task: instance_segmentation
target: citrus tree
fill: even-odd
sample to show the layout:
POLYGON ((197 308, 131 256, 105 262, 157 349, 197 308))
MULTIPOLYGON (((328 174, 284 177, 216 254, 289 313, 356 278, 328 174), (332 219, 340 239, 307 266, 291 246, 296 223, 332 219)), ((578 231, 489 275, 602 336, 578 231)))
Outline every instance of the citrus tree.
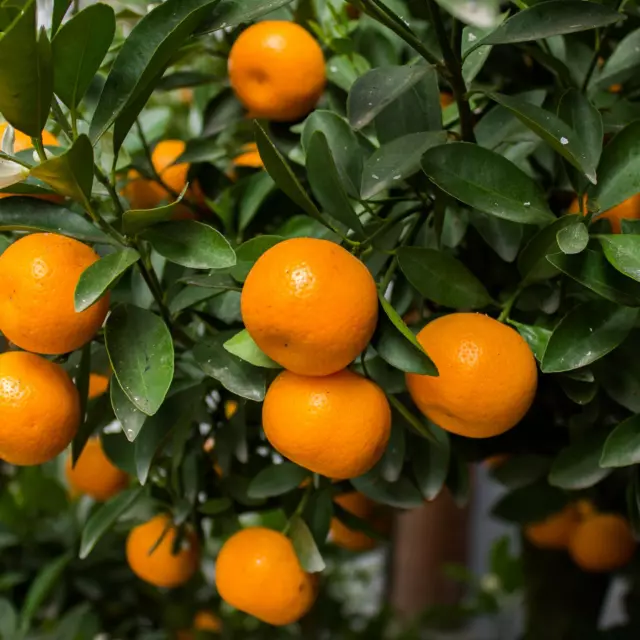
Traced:
MULTIPOLYGON (((447 489, 461 505, 469 495, 469 463, 490 459, 495 477, 509 488, 494 514, 523 529, 523 573, 502 544, 493 556, 494 580, 461 615, 495 611, 503 596, 524 586, 528 639, 600 638, 597 623, 609 580, 620 570, 629 577, 628 624, 615 637, 637 637, 635 537, 640 534, 640 385, 636 353, 640 299, 640 141, 637 72, 640 68, 639 6, 632 1, 362 0, 174 0, 78 5, 55 0, 50 12, 38 12, 35 0, 0 2, 0 112, 4 118, 0 159, 0 329, 6 344, 0 359, 0 635, 1 639, 110 637, 375 638, 385 635, 386 612, 357 632, 339 616, 339 604, 326 587, 346 553, 370 548, 389 533, 389 509, 414 509, 447 489)), ((419 624, 402 637, 419 638, 419 624)))

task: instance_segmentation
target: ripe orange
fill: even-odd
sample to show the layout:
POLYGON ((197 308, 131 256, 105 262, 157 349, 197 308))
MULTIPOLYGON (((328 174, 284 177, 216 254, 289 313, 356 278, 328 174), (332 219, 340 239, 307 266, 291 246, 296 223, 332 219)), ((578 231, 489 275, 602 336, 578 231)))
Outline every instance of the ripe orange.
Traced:
MULTIPOLYGON (((193 629, 197 631, 207 631, 213 633, 222 633, 222 622, 219 617, 211 612, 204 610, 197 612, 193 624, 193 629)), ((195 635, 190 631, 182 631, 178 633, 178 640, 195 640, 195 635)))
POLYGON ((500 434, 515 426, 524 416, 533 402, 537 385, 537 371, 534 357, 526 342, 516 331, 485 315, 473 313, 455 313, 435 319, 425 326, 417 337, 438 368, 439 377, 406 374, 408 390, 420 411, 439 426, 451 432, 471 438, 485 438, 500 434))
POLYGON ((65 472, 67 480, 74 494, 86 494, 98 501, 105 501, 116 495, 128 485, 128 475, 115 466, 107 457, 98 438, 94 438, 88 441, 75 466, 72 466, 72 456, 68 455, 65 466, 65 472))
POLYGON ((64 354, 78 349, 91 340, 101 327, 110 307, 108 293, 87 310, 77 314, 74 307, 74 293, 79 279, 84 270, 100 258, 88 245, 64 236, 47 233, 37 233, 26 236, 9 246, 0 257, 0 329, 7 339, 23 349, 44 354, 64 354))
POLYGON ((200 558, 200 554, 198 541, 194 533, 190 531, 186 532, 177 553, 173 553, 178 531, 167 515, 158 515, 147 522, 136 527, 130 532, 127 540, 126 553, 129 566, 136 575, 143 580, 158 587, 174 588, 187 582, 197 570, 200 558), (158 541, 166 530, 167 531, 159 544, 158 541))
POLYGON ((41 464, 54 458, 67 447, 77 432, 80 422, 80 405, 78 392, 67 374, 60 366, 34 354, 14 351, 0 354, 0 458, 14 465, 32 465, 41 464))
MULTIPOLYGON (((331 522, 330 539, 335 545, 353 551, 363 551, 372 549, 376 546, 377 542, 365 533, 351 529, 344 524, 337 518, 333 518, 331 522)), ((334 497, 334 501, 347 511, 363 520, 373 522, 375 516, 376 504, 371 500, 359 492, 351 492, 334 497)))
POLYGON ((527 526, 524 531, 525 535, 531 543, 540 548, 555 549, 566 549, 572 537, 580 523, 580 515, 575 505, 569 504, 562 510, 550 516, 544 520, 527 526))
POLYGON ((279 243, 264 253, 253 266, 244 285, 241 301, 242 317, 247 330, 258 345, 267 355, 287 369, 299 374, 319 376, 332 374, 344 368, 364 350, 375 330, 378 313, 377 289, 373 278, 363 263, 337 244, 325 240, 306 238, 294 238, 279 243))
POLYGON ((316 40, 300 25, 286 21, 262 21, 247 28, 237 39, 231 49, 228 61, 229 73, 231 85, 238 98, 254 117, 282 121, 290 121, 300 119, 312 110, 322 95, 326 81, 325 63, 322 51, 316 40))
MULTIPOLYGON (((629 198, 618 205, 596 216, 593 220, 605 219, 609 220, 612 230, 615 234, 621 233, 621 223, 622 219, 640 219, 640 193, 629 198)), ((576 197, 570 206, 568 213, 576 214, 580 212, 579 203, 576 197)))
POLYGON ((320 377, 308 377, 285 371, 279 374, 268 390, 263 406, 263 425, 266 437, 279 452, 297 464, 315 472, 334 479, 354 478, 367 472, 378 462, 385 450, 390 433, 391 413, 385 394, 375 383, 347 369, 330 376, 320 377))
POLYGON ((279 626, 290 624, 302 618, 311 608, 316 598, 315 578, 303 570, 290 540, 283 533, 260 527, 246 528, 233 535, 223 546, 217 559, 215 579, 218 591, 223 599, 232 606, 269 624, 279 626))
POLYGON ((629 562, 635 553, 636 544, 627 520, 618 514, 597 514, 586 519, 577 527, 570 541, 569 551, 575 563, 586 572, 608 572, 621 568, 629 562))
POLYGON ((88 395, 89 399, 94 399, 103 395, 108 390, 110 381, 108 376, 96 373, 91 373, 89 380, 89 393, 88 395))
POLYGON ((258 150, 257 144, 254 141, 253 143, 249 143, 243 146, 241 152, 238 156, 234 157, 232 163, 234 167, 259 168, 263 168, 264 165, 258 150))

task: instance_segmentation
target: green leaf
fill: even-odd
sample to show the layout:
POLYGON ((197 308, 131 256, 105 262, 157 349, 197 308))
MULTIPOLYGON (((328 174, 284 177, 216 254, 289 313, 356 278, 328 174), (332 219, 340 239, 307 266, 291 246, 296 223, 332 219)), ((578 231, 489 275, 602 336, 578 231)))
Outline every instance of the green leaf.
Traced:
POLYGON ((505 107, 525 125, 561 155, 572 165, 582 172, 591 183, 596 184, 596 171, 597 163, 594 159, 591 149, 576 131, 554 114, 520 98, 490 92, 489 97, 505 107))
POLYGON ((225 388, 239 396, 255 402, 261 402, 264 398, 266 390, 266 374, 264 369, 255 367, 231 354, 223 346, 225 339, 220 335, 215 338, 200 342, 194 349, 194 357, 204 373, 220 382, 225 388))
POLYGON ((400 181, 406 179, 420 170, 420 161, 423 155, 429 148, 446 142, 446 134, 442 132, 420 132, 403 136, 383 145, 366 160, 362 173, 362 184, 360 196, 364 199, 369 199, 388 188, 398 186, 400 181))
POLYGON ((260 367, 279 369, 282 367, 262 352, 246 329, 241 331, 233 337, 226 341, 223 346, 228 352, 249 363, 255 366, 260 367))
POLYGON ((467 52, 472 48, 477 41, 490 33, 492 29, 485 29, 475 26, 467 26, 463 29, 462 36, 462 55, 464 59, 462 67, 462 76, 468 88, 484 65, 492 49, 492 46, 483 46, 476 48, 467 56, 467 52))
POLYGON ((228 498, 214 498, 206 501, 198 507, 198 511, 204 515, 213 516, 218 515, 228 510, 233 506, 233 502, 228 498))
POLYGON ((420 490, 426 500, 432 501, 439 495, 444 486, 448 473, 451 454, 449 437, 447 432, 431 424, 430 430, 438 440, 438 445, 422 439, 413 441, 411 445, 413 473, 420 490))
POLYGON ((125 234, 130 235, 135 235, 146 229, 159 223, 171 221, 174 217, 177 206, 180 202, 180 199, 174 202, 153 209, 131 210, 125 211, 122 217, 122 229, 125 234))
POLYGON ((213 9, 211 17, 203 26, 198 33, 211 33, 223 29, 230 29, 244 23, 250 23, 266 14, 273 12, 280 8, 285 6, 291 2, 291 0, 223 0, 213 9))
POLYGON ((499 0, 464 0, 435 0, 439 5, 455 18, 459 19, 462 23, 483 27, 495 27, 499 21, 499 10, 500 4, 499 0))
POLYGON ((5 119, 14 127, 32 137, 40 136, 48 118, 53 92, 53 70, 51 62, 51 47, 43 28, 38 38, 37 23, 37 0, 27 0, 23 2, 3 2, 2 8, 4 23, 0 39, 0 111, 5 119))
POLYGON ((640 28, 629 33, 617 44, 612 53, 607 59, 596 80, 591 83, 596 87, 604 89, 613 84, 619 83, 623 83, 632 78, 637 73, 640 68, 640 28))
POLYGON ((311 495, 307 504, 303 512, 303 516, 311 531, 317 544, 324 545, 328 537, 334 512, 334 506, 332 498, 332 489, 329 487, 314 491, 311 495))
POLYGON ((574 217, 566 214, 538 232, 523 249, 518 257, 518 269, 526 284, 549 279, 559 272, 547 259, 548 255, 555 254, 560 251, 557 241, 557 234, 560 229, 575 224, 574 217))
POLYGON ((640 415, 634 415, 617 425, 608 437, 604 445, 600 462, 600 466, 605 468, 630 466, 640 463, 640 415))
POLYGON ((351 126, 356 130, 362 129, 367 125, 387 106, 431 72, 431 67, 421 62, 402 66, 387 66, 373 69, 356 80, 350 90, 347 103, 347 109, 351 126))
POLYGON ((251 269, 260 256, 275 245, 284 240, 283 236, 269 235, 262 235, 252 238, 245 242, 236 249, 236 255, 237 263, 231 270, 231 274, 238 282, 244 282, 251 269))
POLYGON ((294 515, 291 519, 290 524, 289 533, 297 555, 304 570, 309 573, 318 573, 323 571, 326 567, 325 563, 319 551, 312 534, 304 520, 299 515, 294 515))
POLYGON ((112 240, 98 228, 81 216, 62 206, 49 202, 27 197, 13 197, 0 199, 0 231, 38 231, 56 233, 75 238, 82 241, 94 243, 111 244, 112 240))
POLYGON ((137 472, 135 457, 135 447, 130 443, 122 432, 114 434, 101 433, 101 440, 104 451, 113 464, 130 475, 135 477, 137 472))
POLYGON ((640 281, 640 235, 625 234, 621 235, 603 235, 597 236, 603 248, 605 256, 611 265, 621 273, 636 281, 640 281))
POLYGON ((537 361, 542 362, 552 331, 543 327, 526 325, 510 320, 509 323, 517 329, 520 334, 525 340, 531 349, 537 361))
POLYGON ((447 307, 472 309, 484 307, 491 302, 491 297, 481 282, 460 262, 448 254, 437 250, 417 247, 401 247, 397 253, 399 265, 406 278, 418 292, 426 298, 447 307))
POLYGON ((523 225, 487 214, 476 210, 470 215, 470 223, 478 232, 484 240, 496 253, 503 260, 510 263, 516 259, 523 237, 523 225))
POLYGON ((500 483, 512 489, 529 485, 548 475, 551 463, 549 458, 534 454, 526 454, 524 455, 513 455, 507 460, 491 471, 491 476, 500 483))
POLYGON ((52 23, 51 32, 53 37, 56 33, 60 26, 73 0, 53 0, 52 23))
POLYGON ((56 586, 59 582, 62 574, 71 560, 72 556, 69 551, 49 563, 41 569, 32 583, 26 595, 20 618, 20 630, 27 631, 30 629, 32 620, 40 608, 51 594, 56 586))
POLYGON ((97 543, 113 526, 121 516, 134 506, 144 493, 144 487, 139 486, 125 491, 117 495, 93 512, 87 521, 82 531, 79 554, 80 559, 86 559, 89 555, 97 543))
POLYGON ((395 507, 399 508, 408 509, 416 508, 422 505, 424 501, 422 495, 416 486, 406 476, 401 476, 397 482, 391 483, 383 479, 379 472, 379 468, 377 466, 366 474, 357 478, 352 479, 351 482, 355 489, 375 501, 395 507))
POLYGON ((143 231, 143 238, 149 242, 157 252, 171 262, 190 268, 201 269, 220 269, 232 267, 236 264, 236 256, 230 244, 222 234, 212 227, 206 224, 191 220, 186 220, 158 224, 143 231))
POLYGON ((500 499, 492 509, 491 514, 495 517, 522 525, 541 521, 563 509, 566 505, 567 499, 564 492, 554 486, 549 485, 545 479, 534 484, 517 488, 500 499))
POLYGON ((490 34, 478 42, 472 50, 482 45, 493 44, 508 44, 541 40, 553 36, 578 32, 605 26, 622 19, 622 14, 608 7, 591 2, 585 3, 580 0, 562 0, 562 2, 546 2, 537 4, 515 14, 490 34))
POLYGON ((561 254, 552 254, 546 257, 550 263, 559 270, 584 286, 590 289, 602 297, 613 302, 630 307, 640 306, 640 285, 623 276, 611 266, 599 251, 587 250, 578 255, 572 256, 561 254))
POLYGON ((309 471, 290 462, 285 462, 267 467, 258 473, 252 480, 248 489, 248 494, 250 498, 260 499, 279 496, 298 488, 303 481, 311 475, 309 471))
POLYGON ((601 212, 605 212, 636 194, 640 192, 640 122, 636 121, 628 125, 605 146, 598 169, 598 185, 589 189, 589 200, 596 203, 601 212))
POLYGON ((70 108, 75 108, 83 98, 102 62, 114 38, 116 24, 114 10, 105 4, 97 3, 82 10, 64 25, 56 35, 52 43, 53 63, 55 72, 54 77, 54 87, 56 95, 70 108))
POLYGON ((288 163, 269 138, 266 132, 258 122, 254 120, 254 131, 260 155, 267 171, 279 188, 296 204, 312 217, 322 221, 322 216, 295 176, 288 163))
POLYGON ((413 332, 409 329, 393 306, 382 295, 378 295, 384 314, 379 314, 379 321, 373 341, 375 349, 384 360, 401 371, 425 375, 438 375, 437 368, 417 340, 413 332))
POLYGON ((392 422, 390 435, 386 450, 385 450, 378 467, 381 477, 388 482, 396 482, 399 478, 403 469, 405 459, 406 447, 405 428, 400 422, 392 422))
MULTIPOLYGON (((220 0, 167 0, 146 14, 136 25, 126 39, 112 66, 94 112, 90 127, 90 138, 95 142, 119 119, 123 124, 117 138, 123 139, 140 110, 145 104, 155 85, 155 81, 162 75, 180 48, 203 21, 220 0)), ((114 140, 116 151, 119 147, 118 140, 114 140)))
POLYGON ((640 335, 637 331, 633 331, 624 343, 609 355, 596 363, 595 368, 596 380, 613 400, 633 413, 640 413, 640 361, 636 356, 640 348, 640 335))
POLYGON ((112 407, 117 420, 121 423, 123 432, 130 442, 134 442, 147 418, 145 413, 137 409, 135 405, 131 402, 116 380, 111 382, 110 387, 110 398, 112 407))
POLYGON ((174 353, 172 337, 165 323, 152 312, 128 305, 121 305, 114 309, 108 319, 105 330, 105 342, 110 361, 116 377, 122 389, 133 404, 141 411, 148 415, 154 415, 162 405, 174 375, 174 353))
POLYGON ((133 249, 127 248, 107 255, 87 268, 80 276, 75 292, 74 304, 76 312, 81 312, 87 309, 95 303, 116 283, 120 276, 140 258, 140 254, 133 249))
POLYGON ((90 140, 86 135, 82 134, 76 140, 71 148, 63 154, 52 158, 35 167, 31 171, 31 175, 50 185, 56 192, 80 202, 85 208, 90 209, 90 203, 93 180, 93 150, 90 140))
POLYGON ((544 194, 533 180, 511 162, 499 154, 470 143, 461 142, 433 147, 426 152, 422 160, 422 169, 438 187, 455 198, 488 214, 519 223, 540 224, 554 219, 544 194))
POLYGON ((599 300, 584 303, 576 307, 563 318, 554 330, 544 355, 541 368, 544 373, 557 373, 584 367, 602 357, 614 349, 627 337, 637 318, 637 310, 623 307, 608 301, 599 300))
POLYGON ((551 485, 570 490, 579 490, 588 488, 595 485, 610 473, 610 469, 602 469, 599 464, 603 448, 608 432, 600 429, 592 431, 580 440, 560 451, 553 464, 548 478, 551 485))
POLYGON ((12 604, 7 600, 1 597, 0 602, 0 637, 4 640, 9 640, 16 637, 18 632, 18 615, 12 604))
POLYGON ((589 242, 589 232, 586 226, 582 221, 578 220, 575 224, 563 227, 557 233, 556 239, 559 247, 562 253, 570 255, 578 254, 586 248, 589 242))
POLYGON ((312 136, 307 149, 306 165, 309 182, 313 192, 323 209, 325 213, 355 232, 360 237, 364 237, 364 229, 342 185, 338 171, 331 154, 327 139, 323 132, 317 130, 312 136))
POLYGON ((250 176, 246 180, 239 205, 239 210, 237 220, 239 230, 244 231, 254 218, 266 200, 273 192, 276 186, 272 178, 268 173, 263 171, 250 176))

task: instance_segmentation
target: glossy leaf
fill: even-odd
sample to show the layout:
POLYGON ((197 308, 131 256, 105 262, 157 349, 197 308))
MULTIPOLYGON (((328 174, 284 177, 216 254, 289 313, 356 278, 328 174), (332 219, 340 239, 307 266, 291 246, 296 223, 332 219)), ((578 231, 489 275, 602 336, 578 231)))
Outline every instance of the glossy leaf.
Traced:
POLYGON ((113 381, 110 385, 110 398, 112 407, 115 415, 118 420, 127 439, 131 442, 135 440, 144 424, 147 416, 133 404, 116 381, 113 381))
POLYGON ((114 10, 105 4, 99 3, 88 6, 77 14, 58 31, 52 43, 53 62, 55 71, 54 80, 55 94, 70 108, 75 108, 83 98, 102 62, 114 38, 116 25, 114 10))
POLYGON ((240 282, 244 282, 251 269, 260 256, 284 239, 282 236, 270 235, 260 235, 245 242, 236 249, 236 255, 237 263, 231 270, 231 275, 240 282))
POLYGON ((495 505, 491 512, 493 516, 502 519, 522 525, 535 522, 539 522, 562 509, 567 504, 567 498, 562 490, 554 486, 550 486, 546 481, 540 481, 530 485, 517 488, 501 498, 495 505))
POLYGON ((608 437, 604 445, 600 462, 600 466, 604 468, 629 466, 640 463, 640 415, 634 415, 617 425, 608 437))
POLYGON ((417 440, 412 443, 412 456, 413 472, 417 483, 424 498, 430 501, 436 498, 444 486, 449 470, 450 454, 450 443, 448 433, 432 424, 431 430, 438 440, 438 445, 424 440, 417 440))
POLYGON ((389 483, 380 476, 377 466, 365 475, 352 479, 351 483, 356 490, 364 494, 373 500, 381 503, 400 508, 407 509, 415 508, 423 504, 423 499, 422 495, 416 486, 406 476, 401 476, 397 482, 389 483))
POLYGON ((279 496, 298 488, 303 481, 311 475, 309 471, 290 462, 283 462, 285 463, 270 466, 265 468, 256 475, 251 482, 248 489, 248 493, 249 497, 259 499, 279 496))
POLYGON ((10 601, 4 598, 0 598, 0 638, 6 638, 8 639, 17 637, 18 633, 18 614, 10 601))
POLYGON ((612 53, 606 60, 602 69, 596 80, 593 84, 604 89, 614 84, 625 82, 634 76, 640 68, 640 28, 629 33, 617 44, 612 53))
POLYGON ((38 137, 44 128, 48 117, 53 93, 53 70, 51 62, 51 47, 43 28, 38 36, 37 23, 37 0, 27 0, 23 2, 4 2, 2 7, 7 23, 0 34, 0 85, 3 89, 0 93, 0 111, 5 119, 18 130, 32 137, 38 137))
POLYGON ((262 352, 250 335, 246 328, 225 342, 224 347, 228 352, 249 363, 255 366, 278 369, 282 367, 262 352))
POLYGON ((292 0, 222 0, 213 10, 210 17, 203 26, 199 29, 199 33, 211 33, 224 29, 231 29, 243 23, 250 23, 265 15, 289 4, 292 0))
POLYGON ((224 340, 223 336, 198 343, 194 350, 194 357, 205 374, 218 380, 225 388, 239 396, 255 402, 262 402, 266 391, 266 375, 264 369, 253 366, 228 352, 223 346, 224 340))
POLYGON ((606 257, 609 262, 621 273, 637 281, 640 281, 640 235, 626 234, 621 235, 604 235, 598 236, 606 257))
POLYGON ((105 330, 106 347, 114 373, 122 389, 130 400, 139 410, 148 415, 154 415, 162 405, 173 378, 174 370, 174 353, 172 337, 165 323, 154 313, 133 306, 121 305, 113 310, 108 319, 105 330))
POLYGON ((610 469, 602 469, 599 464, 604 443, 608 435, 607 431, 600 429, 590 433, 561 451, 555 459, 549 474, 549 484, 565 489, 576 490, 585 489, 596 484, 610 473, 610 469))
POLYGON ((76 312, 81 312, 87 309, 95 303, 112 287, 123 273, 139 260, 140 254, 133 249, 127 248, 107 255, 87 268, 80 276, 75 292, 74 304, 76 312))
POLYGON ((495 468, 491 470, 491 476, 500 483, 512 489, 527 486, 539 480, 547 475, 550 469, 551 461, 549 458, 533 454, 526 454, 524 455, 512 455, 505 461, 495 468))
POLYGON ((559 248, 564 254, 573 255, 582 252, 587 246, 589 242, 589 233, 585 224, 578 220, 575 224, 563 227, 558 232, 556 238, 559 248))
POLYGON ((428 150, 423 157, 422 166, 423 170, 438 187, 450 195, 470 206, 497 217, 521 223, 538 224, 553 220, 553 216, 548 207, 545 196, 533 180, 503 156, 473 144, 460 142, 434 147, 428 150))
POLYGON ((135 235, 154 225, 164 222, 168 222, 174 219, 176 208, 180 200, 152 209, 130 210, 125 211, 122 217, 122 228, 124 233, 130 235, 135 235))
POLYGON ((157 252, 171 262, 190 268, 201 269, 219 269, 231 267, 236 264, 235 254, 229 243, 223 235, 212 227, 203 223, 191 220, 186 220, 158 224, 144 231, 142 235, 153 247, 157 252))
POLYGON ((637 310, 615 304, 610 302, 598 300, 582 304, 570 311, 559 323, 552 334, 543 359, 541 368, 544 373, 554 373, 573 370, 586 366, 612 351, 627 337, 637 318, 637 310))
POLYGON ((522 242, 523 234, 523 226, 517 223, 490 215, 476 210, 470 215, 470 223, 478 232, 489 246, 506 262, 513 262, 516 258, 522 242))
POLYGON ((362 173, 362 185, 359 193, 364 200, 369 199, 386 189, 399 185, 401 181, 411 176, 420 170, 420 161, 423 155, 429 148, 446 142, 446 134, 442 132, 420 132, 403 136, 383 145, 366 160, 362 173))
POLYGON ((484 286, 462 263, 448 254, 437 250, 417 247, 403 247, 398 250, 398 261, 401 269, 408 281, 426 298, 447 307, 468 309, 481 308, 491 303, 491 298, 484 286))
POLYGON ((134 506, 144 493, 144 488, 139 486, 123 492, 117 495, 93 512, 87 521, 83 529, 81 538, 79 556, 81 560, 87 558, 97 543, 113 526, 121 516, 134 506))
POLYGON ((519 98, 500 94, 490 93, 490 97, 511 112, 524 124, 562 156, 572 165, 582 172, 591 183, 596 184, 596 173, 597 161, 594 157, 592 150, 575 130, 553 113, 519 98))
POLYGON ((604 388, 606 392, 613 400, 633 413, 640 413, 640 361, 636 356, 640 347, 640 335, 637 331, 633 331, 620 347, 604 358, 595 363, 595 376, 598 383, 604 388))
POLYGON ((492 49, 490 45, 475 48, 467 57, 466 54, 475 44, 480 39, 489 34, 491 29, 482 28, 477 26, 467 26, 463 29, 462 36, 462 55, 464 59, 462 67, 462 75, 467 87, 473 81, 484 65, 492 49))
POLYGON ((87 208, 90 200, 93 182, 93 150, 90 140, 86 135, 82 134, 76 140, 69 150, 42 163, 31 170, 31 175, 50 185, 56 192, 80 202, 87 208))
POLYGON ((295 515, 291 518, 289 531, 293 545, 295 549, 301 565, 305 571, 312 574, 322 572, 326 567, 325 563, 319 551, 312 534, 304 520, 299 515, 295 515))
POLYGON ((61 24, 73 0, 53 0, 52 21, 52 25, 51 29, 52 35, 55 35, 61 24))
POLYGON ((200 505, 198 509, 199 512, 209 516, 215 516, 228 510, 234 503, 228 498, 213 498, 200 505))

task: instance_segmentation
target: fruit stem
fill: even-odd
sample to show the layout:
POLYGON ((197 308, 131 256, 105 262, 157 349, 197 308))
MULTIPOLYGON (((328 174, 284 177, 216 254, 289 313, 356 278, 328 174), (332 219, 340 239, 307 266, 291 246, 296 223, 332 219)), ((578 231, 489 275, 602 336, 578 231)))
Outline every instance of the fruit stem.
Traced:
POLYGON ((518 286, 514 292, 506 301, 503 306, 502 310, 498 318, 498 322, 504 322, 508 321, 510 313, 517 299, 522 291, 522 287, 518 286))

